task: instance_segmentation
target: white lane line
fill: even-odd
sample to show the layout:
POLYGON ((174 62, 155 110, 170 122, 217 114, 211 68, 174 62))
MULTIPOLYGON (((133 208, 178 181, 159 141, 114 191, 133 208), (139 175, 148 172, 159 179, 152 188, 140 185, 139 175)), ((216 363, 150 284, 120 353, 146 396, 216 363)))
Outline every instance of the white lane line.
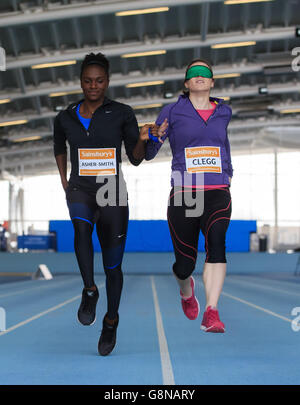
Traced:
MULTIPOLYGON (((61 280, 53 279, 50 284, 45 285, 41 286, 41 285, 33 287, 26 289, 16 291, 12 293, 2 294, 1 293, 0 298, 8 297, 20 294, 25 292, 34 290, 38 289, 38 290, 50 287, 54 287, 63 285, 63 284, 72 282, 76 281, 80 281, 80 279, 74 279, 74 278, 71 280, 61 280), (53 284, 54 281, 59 281, 59 283, 53 284), (63 283, 60 282, 64 281, 63 282, 63 283)), ((33 283, 39 282, 38 280, 32 282, 35 282, 33 283)), ((50 280, 47 280, 48 283, 50 280)), ((41 281, 42 282, 45 280, 41 281)))
MULTIPOLYGON (((251 275, 248 274, 243 276, 239 274, 239 275, 231 274, 236 278, 243 278, 251 280, 256 282, 261 283, 263 280, 267 282, 271 282, 273 286, 280 286, 280 288, 283 284, 286 286, 291 287, 295 287, 295 288, 299 287, 298 284, 293 281, 293 279, 288 280, 284 279, 280 280, 281 279, 275 279, 270 277, 266 277, 251 275)), ((297 278, 298 277, 295 277, 295 281, 297 278)))
POLYGON ((31 277, 33 274, 34 273, 26 272, 1 272, 0 275, 0 277, 31 277))
MULTIPOLYGON (((251 302, 244 300, 243 299, 227 293, 223 291, 222 290, 221 294, 232 299, 243 303, 244 304, 248 305, 248 306, 259 310, 260 311, 266 312, 267 314, 272 315, 285 321, 289 322, 293 322, 293 320, 285 317, 285 316, 280 315, 275 312, 269 310, 269 309, 256 305, 251 302)), ((200 286, 204 288, 204 286, 203 282, 200 282, 200 286)))
MULTIPOLYGON (((0 336, 4 335, 33 321, 43 316, 60 308, 82 297, 82 295, 80 294, 55 306, 48 309, 38 314, 19 323, 13 326, 2 332, 0 332, 0 336)), ((98 285, 99 290, 102 287, 106 284, 102 283, 104 284, 98 285)))
POLYGON ((156 322, 157 329, 159 341, 160 353, 162 369, 163 381, 163 385, 175 385, 174 376, 172 366, 168 349, 168 346, 164 330, 160 309, 154 279, 151 275, 151 283, 155 308, 156 322))
POLYGON ((238 283, 247 285, 252 286, 256 287, 254 288, 259 288, 267 290, 270 290, 287 294, 292 295, 300 296, 300 294, 295 292, 283 290, 281 289, 263 285, 249 281, 245 280, 238 279, 226 278, 224 283, 229 282, 238 283))
POLYGON ((292 320, 267 309, 254 304, 248 301, 241 299, 238 297, 236 297, 224 292, 222 292, 222 294, 230 298, 243 303, 249 306, 264 312, 269 314, 275 317, 279 318, 283 320, 291 323, 292 321, 292 320))
MULTIPOLYGON (((244 300, 240 298, 229 294, 223 291, 221 294, 226 296, 234 300, 238 301, 256 309, 257 309, 275 317, 279 318, 285 321, 292 323, 293 321, 293 320, 276 313, 265 308, 252 303, 248 301, 244 300)), ((202 282, 200 282, 200 286, 204 288, 204 286, 202 282)))

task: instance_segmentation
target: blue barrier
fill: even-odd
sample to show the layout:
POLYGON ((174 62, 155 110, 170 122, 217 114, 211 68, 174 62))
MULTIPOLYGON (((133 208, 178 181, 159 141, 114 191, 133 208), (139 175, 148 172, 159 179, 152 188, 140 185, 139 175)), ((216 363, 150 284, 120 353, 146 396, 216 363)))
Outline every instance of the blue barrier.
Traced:
MULTIPOLYGON (((172 252, 173 248, 168 226, 167 221, 161 220, 129 220, 128 231, 125 251, 130 252, 172 252)), ((229 225, 226 238, 226 250, 229 252, 248 252, 250 249, 250 233, 257 231, 256 221, 248 221, 232 220, 229 225)), ((72 222, 68 220, 66 221, 49 221, 49 231, 56 233, 57 252, 74 252, 74 234, 72 222)), ((101 251, 95 228, 93 234, 93 241, 95 253, 101 251)), ((204 236, 200 233, 198 251, 204 251, 204 236)))
POLYGON ((26 235, 18 236, 17 240, 18 248, 18 249, 39 250, 55 250, 56 248, 55 234, 51 234, 47 235, 26 235))

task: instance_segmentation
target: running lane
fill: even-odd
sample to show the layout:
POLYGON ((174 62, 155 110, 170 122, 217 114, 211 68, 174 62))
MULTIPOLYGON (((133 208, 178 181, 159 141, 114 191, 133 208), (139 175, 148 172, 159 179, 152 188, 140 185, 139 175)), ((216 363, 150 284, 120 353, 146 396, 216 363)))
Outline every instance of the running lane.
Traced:
POLYGON ((226 330, 224 334, 206 333, 200 330, 205 302, 204 288, 200 276, 196 274, 196 294, 201 306, 201 313, 197 320, 191 321, 186 318, 182 312, 178 285, 172 276, 155 276, 160 306, 176 384, 204 385, 217 384, 224 385, 239 384, 271 384, 298 384, 300 379, 300 370, 296 360, 300 355, 299 338, 300 332, 293 332, 290 321, 294 318, 291 314, 292 307, 300 307, 300 297, 294 285, 280 284, 263 279, 260 283, 256 281, 248 285, 246 277, 227 276, 222 295, 219 302, 220 318, 225 324, 226 330))
POLYGON ((76 316, 81 297, 82 282, 79 277, 61 276, 49 281, 31 281, 11 284, 9 289, 0 288, 0 306, 5 307, 7 319, 7 333, 0 333, 0 356, 1 360, 0 381, 1 385, 20 384, 69 384, 98 385, 129 384, 155 385, 162 384, 161 364, 150 276, 125 276, 123 294, 121 302, 117 344, 111 356, 103 357, 98 355, 97 346, 106 306, 106 296, 104 286, 105 279, 103 275, 95 278, 99 288, 100 296, 97 307, 97 321, 92 327, 84 327, 78 323, 76 316), (17 325, 16 329, 10 331, 10 328, 17 325))
POLYGON ((97 308, 97 321, 92 327, 84 327, 78 323, 76 316, 81 296, 82 283, 79 276, 58 276, 49 281, 29 281, 0 286, 0 306, 6 309, 7 333, 0 333, 0 384, 64 384, 103 385, 126 384, 157 385, 166 382, 191 385, 230 384, 258 384, 266 385, 299 384, 300 372, 296 359, 300 357, 299 332, 293 331, 291 321, 295 316, 291 315, 292 308, 300 306, 300 294, 297 283, 268 279, 256 276, 227 275, 220 301, 220 316, 226 327, 226 334, 210 334, 199 330, 205 304, 204 291, 200 276, 196 274, 196 293, 201 306, 201 314, 196 321, 189 321, 182 312, 178 287, 173 275, 125 275, 123 293, 121 301, 117 345, 109 357, 99 357, 97 350, 102 318, 106 309, 105 276, 96 276, 96 282, 99 287, 100 296, 97 308))

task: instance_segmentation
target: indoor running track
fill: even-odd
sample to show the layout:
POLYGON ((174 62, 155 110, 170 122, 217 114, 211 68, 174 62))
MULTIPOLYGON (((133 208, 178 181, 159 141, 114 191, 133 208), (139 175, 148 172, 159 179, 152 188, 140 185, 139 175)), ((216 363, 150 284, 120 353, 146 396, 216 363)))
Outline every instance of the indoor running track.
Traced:
POLYGON ((85 327, 78 323, 76 316, 81 296, 82 283, 78 275, 59 275, 50 280, 22 281, 0 285, 0 306, 6 310, 6 332, 0 332, 0 385, 49 385, 126 385, 212 385, 252 384, 273 385, 298 384, 300 380, 299 358, 300 354, 300 333, 292 330, 292 309, 300 306, 299 284, 288 280, 242 275, 227 275, 219 304, 221 320, 226 324, 226 334, 204 333, 200 328, 205 301, 203 286, 200 275, 196 275, 196 294, 202 308, 201 313, 197 320, 191 321, 184 317, 181 309, 178 287, 172 275, 125 275, 116 348, 109 357, 98 356, 97 345, 106 303, 104 276, 97 276, 96 281, 100 290, 100 297, 97 308, 97 320, 93 326, 85 327))

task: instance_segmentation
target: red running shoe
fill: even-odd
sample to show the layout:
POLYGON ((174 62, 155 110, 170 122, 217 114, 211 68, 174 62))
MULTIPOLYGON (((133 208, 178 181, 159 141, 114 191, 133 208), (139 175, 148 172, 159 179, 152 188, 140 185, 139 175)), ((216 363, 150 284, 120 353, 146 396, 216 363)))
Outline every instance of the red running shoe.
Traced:
POLYGON ((205 331, 205 332, 220 333, 224 333, 225 331, 225 325, 220 321, 219 314, 217 309, 213 309, 209 306, 206 310, 203 315, 203 321, 202 319, 201 329, 205 331))
POLYGON ((194 290, 195 284, 193 277, 191 277, 192 296, 188 298, 183 298, 182 292, 180 291, 181 298, 181 302, 184 314, 191 320, 195 320, 198 317, 200 310, 199 302, 198 301, 194 294, 194 290))

